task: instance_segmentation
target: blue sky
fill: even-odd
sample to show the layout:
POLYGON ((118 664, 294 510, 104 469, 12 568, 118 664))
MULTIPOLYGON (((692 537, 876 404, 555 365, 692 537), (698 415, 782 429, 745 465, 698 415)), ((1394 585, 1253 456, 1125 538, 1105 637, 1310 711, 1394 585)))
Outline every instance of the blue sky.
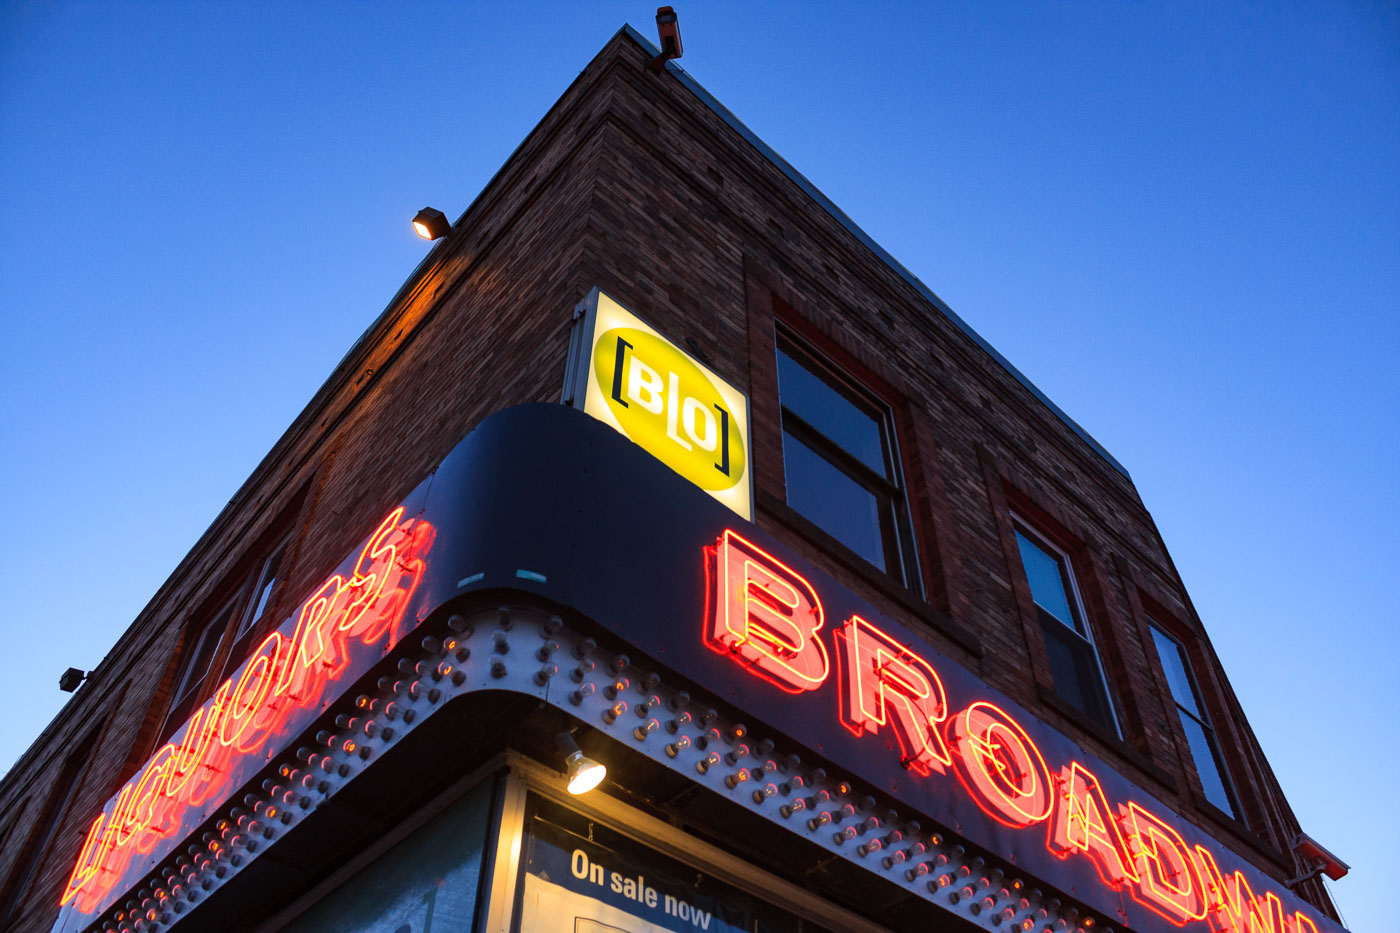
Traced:
MULTIPOLYGON (((1333 890, 1353 930, 1389 927, 1396 820, 1368 798, 1399 769, 1396 680, 1400 433, 1400 8, 1394 3, 1305 3, 679 4, 687 70, 953 307, 1129 468, 1167 543, 1303 828, 1355 867, 1333 890)), ((652 7, 641 4, 11 3, 0 8, 0 309, 7 333, 0 495, 15 537, 0 580, 15 597, 0 625, 0 644, 17 662, 0 686, 9 713, 0 751, 6 768, 65 701, 55 679, 66 666, 94 667, 426 251, 406 222, 425 203, 456 217, 589 59, 626 20, 653 36, 652 7)))

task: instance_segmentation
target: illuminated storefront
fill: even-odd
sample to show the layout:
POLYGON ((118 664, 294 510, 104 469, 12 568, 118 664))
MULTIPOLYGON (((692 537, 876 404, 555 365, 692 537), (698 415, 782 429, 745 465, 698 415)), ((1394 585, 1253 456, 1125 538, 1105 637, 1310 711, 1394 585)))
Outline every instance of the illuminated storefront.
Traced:
MULTIPOLYGON (((1334 926, 1024 709, 750 525, 616 433, 562 405, 503 410, 482 424, 250 658, 120 792, 93 824, 66 893, 65 932, 104 916, 154 869, 177 880, 150 892, 154 916, 218 895, 314 815, 398 753, 400 743, 486 692, 529 696, 588 728, 594 757, 609 762, 636 755, 722 800, 739 826, 754 820, 858 871, 870 872, 938 909, 982 926, 1070 926, 1065 901, 1035 884, 1073 893, 1099 916, 1128 927, 1310 931, 1334 926), (808 767, 800 758, 810 748, 839 770, 808 767)), ((747 915, 734 899, 685 887, 676 870, 652 879, 600 865, 648 865, 647 857, 565 847, 561 816, 536 832, 499 834, 524 895, 507 908, 530 930, 555 928, 527 920, 582 898, 602 917, 631 910, 645 930, 689 928, 697 916, 747 915), (590 885, 576 885, 559 871, 571 861, 590 885)), ((417 909, 437 915, 435 888, 417 909)), ((526 819, 518 807, 501 818, 526 819)))
MULTIPOLYGON (((1245 821, 1198 807, 1162 763, 1185 765, 1135 736, 1131 641, 1113 628, 1085 559, 1034 496, 1001 479, 991 426, 969 447, 997 514, 985 524, 1017 581, 975 602, 978 615, 926 602, 953 591, 948 531, 914 422, 909 396, 792 307, 747 253, 727 335, 703 344, 665 300, 615 296, 629 281, 583 270, 546 312, 506 296, 547 323, 481 340, 475 324, 447 329, 474 299, 467 221, 359 346, 314 405, 269 462, 292 477, 296 442, 321 450, 320 466, 278 488, 245 553, 213 564, 199 610, 152 618, 178 635, 167 655, 137 652, 122 684, 83 688, 154 698, 128 733, 72 724, 82 761, 133 758, 98 805, 75 816, 55 900, 41 913, 52 932, 192 930, 648 933, 926 930, 1319 933, 1342 929, 1322 907, 1295 894, 1245 821), (477 396, 438 373, 486 345, 502 348, 477 375, 548 372, 527 388, 477 396), (571 796, 567 773, 591 760, 608 768, 601 787, 571 796), (436 326, 417 346, 447 348, 430 364, 395 362, 436 326), (471 398, 470 414, 454 414, 455 392, 471 398), (307 568, 279 590, 286 566, 307 568)), ((579 103, 618 93, 608 80, 673 80, 677 104, 720 113, 679 71, 648 72, 651 53, 630 30, 619 35, 573 87, 541 138, 566 140, 579 103)), ((1105 502, 1131 488, 1119 466, 1046 401, 1044 413, 1092 466, 1105 502)), ((1203 701, 1182 714, 1231 736, 1233 719, 1203 701)), ((1218 801, 1254 805, 1222 776, 1218 801)), ((614 248, 597 267, 626 266, 627 249, 614 248)), ((1154 626, 1171 606, 1152 601, 1154 626)))

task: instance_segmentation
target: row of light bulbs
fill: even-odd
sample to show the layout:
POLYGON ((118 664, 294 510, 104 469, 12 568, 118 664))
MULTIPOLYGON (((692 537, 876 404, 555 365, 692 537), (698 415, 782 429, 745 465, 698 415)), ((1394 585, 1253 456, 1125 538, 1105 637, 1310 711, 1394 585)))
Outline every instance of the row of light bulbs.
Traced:
MULTIPOLYGON (((627 657, 600 650, 594 639, 565 630, 560 617, 503 605, 467 616, 453 615, 439 636, 428 635, 398 658, 395 668, 283 761, 275 775, 243 797, 213 828, 151 877, 134 898, 105 916, 101 928, 116 933, 157 933, 227 880, 262 849, 297 823, 366 765, 452 697, 488 685, 531 691, 544 687, 543 696, 581 720, 574 730, 592 728, 635 746, 655 761, 682 772, 746 808, 811 839, 831 852, 876 870, 986 929, 1019 933, 1113 933, 1048 892, 1039 891, 939 833, 929 833, 819 768, 805 766, 797 755, 780 753, 771 739, 753 737, 744 724, 726 721, 715 709, 694 703, 688 692, 663 685, 658 674, 639 671, 627 657), (547 689, 562 680, 564 690, 547 689)), ((606 767, 583 755, 572 731, 555 738, 571 794, 585 793, 605 779, 606 767)))

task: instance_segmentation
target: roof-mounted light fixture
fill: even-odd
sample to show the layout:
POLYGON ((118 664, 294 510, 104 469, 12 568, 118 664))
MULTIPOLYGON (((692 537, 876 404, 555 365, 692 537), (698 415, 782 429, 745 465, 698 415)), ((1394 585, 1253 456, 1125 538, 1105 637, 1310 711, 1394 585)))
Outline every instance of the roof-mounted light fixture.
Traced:
POLYGON ((421 237, 428 240, 434 240, 444 237, 451 229, 451 223, 443 212, 431 207, 425 207, 418 212, 412 222, 415 232, 421 237))
POLYGON ((595 788, 606 776, 606 767, 602 764, 584 756, 572 734, 566 731, 556 735, 556 745, 565 758, 565 768, 568 782, 567 789, 570 794, 577 795, 583 794, 595 788))
POLYGON ((667 60, 682 57, 683 52, 677 14, 671 6, 662 6, 657 9, 656 20, 661 51, 649 64, 649 70, 656 74, 661 72, 667 60))
POLYGON ((62 691, 71 693, 75 692, 88 675, 90 673, 77 668, 70 667, 61 674, 59 681, 59 686, 62 691))

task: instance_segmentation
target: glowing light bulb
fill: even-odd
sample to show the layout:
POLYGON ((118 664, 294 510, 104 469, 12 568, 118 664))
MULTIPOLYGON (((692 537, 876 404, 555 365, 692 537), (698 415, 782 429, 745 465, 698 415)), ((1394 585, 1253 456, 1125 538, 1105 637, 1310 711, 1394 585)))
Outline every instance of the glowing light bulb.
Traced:
POLYGON ((574 796, 588 792, 598 786, 606 776, 607 771, 605 765, 585 757, 580 750, 571 754, 566 762, 568 778, 567 791, 574 796))

